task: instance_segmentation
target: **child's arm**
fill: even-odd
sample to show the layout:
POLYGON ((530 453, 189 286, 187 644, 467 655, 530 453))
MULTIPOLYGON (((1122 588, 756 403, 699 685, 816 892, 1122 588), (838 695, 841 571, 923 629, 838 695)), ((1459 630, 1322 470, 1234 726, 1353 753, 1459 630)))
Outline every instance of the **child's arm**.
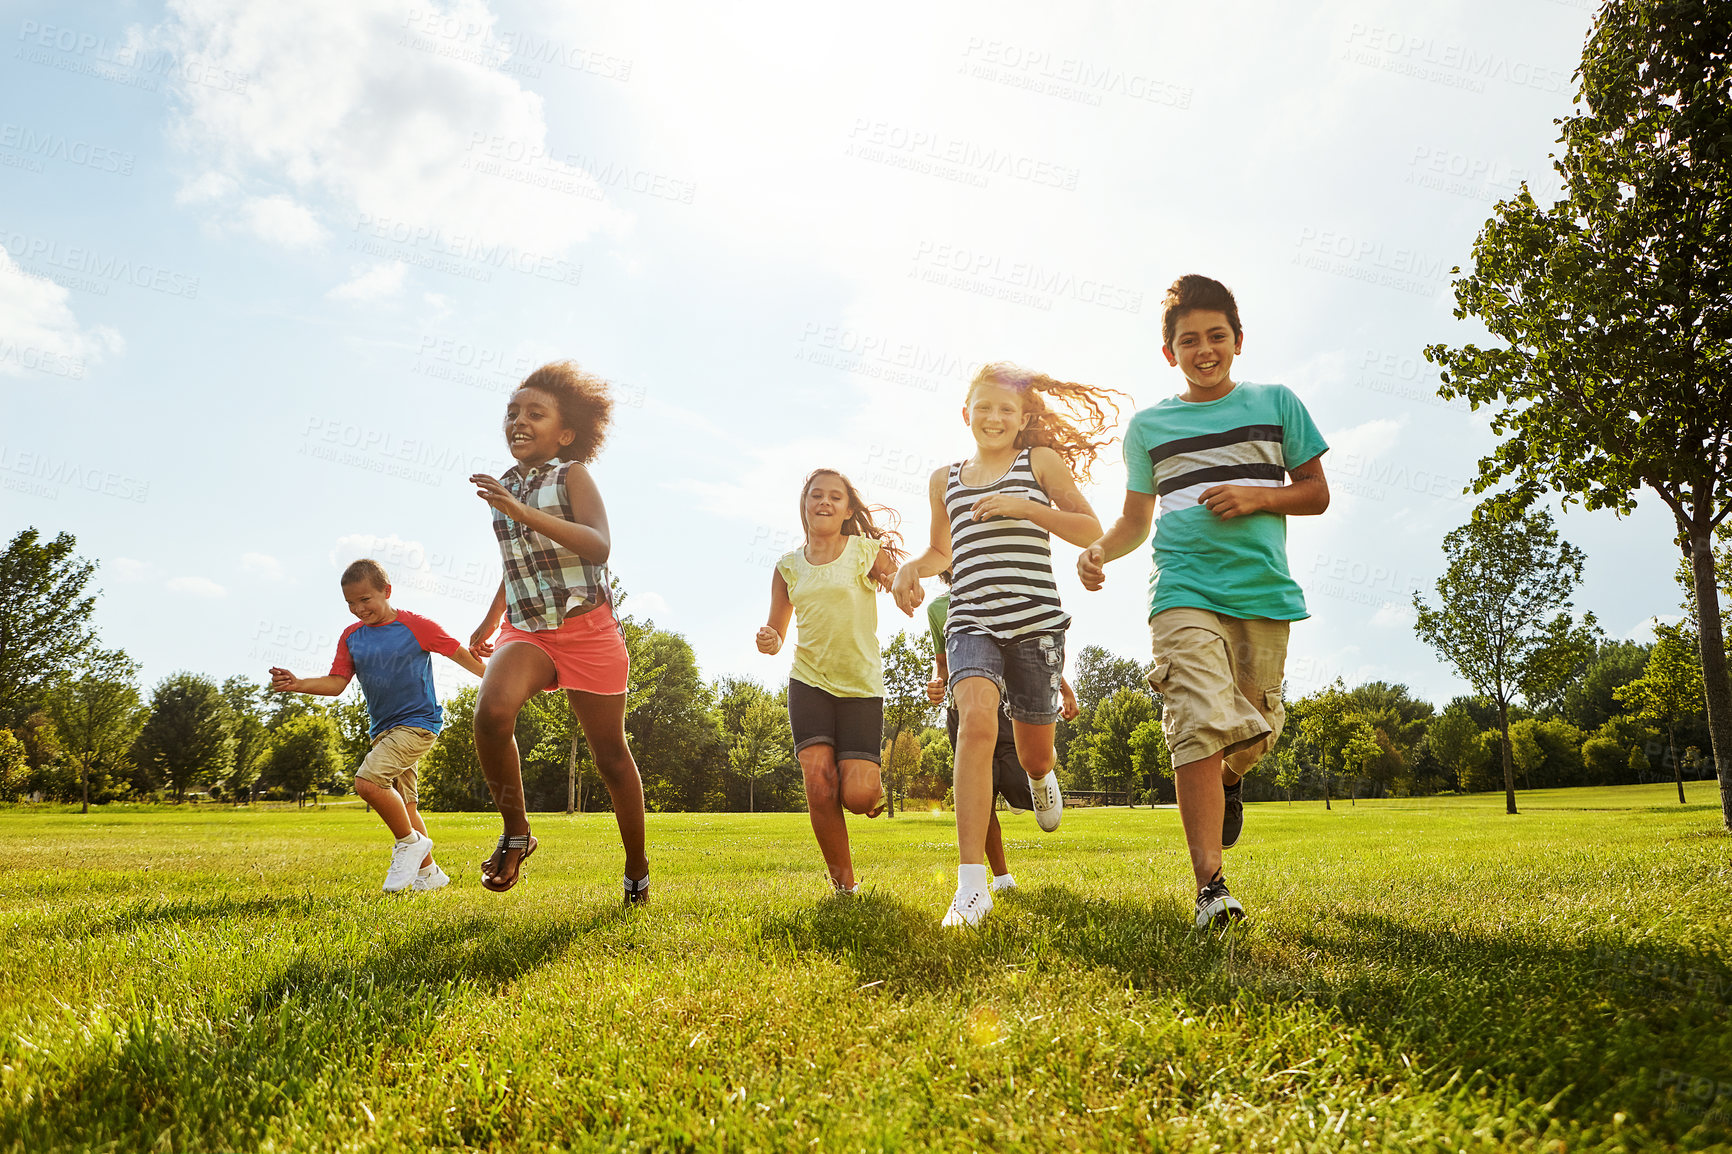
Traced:
POLYGON ((878 586, 880 591, 887 592, 891 591, 897 567, 888 552, 881 547, 877 554, 871 567, 866 576, 869 581, 878 586))
POLYGON ((1224 520, 1260 511, 1288 515, 1317 515, 1325 511, 1331 501, 1320 455, 1289 470, 1290 484, 1274 487, 1262 486, 1220 485, 1204 490, 1198 501, 1224 520))
POLYGON ((461 668, 477 677, 483 676, 485 672, 485 665, 467 648, 460 647, 447 656, 461 668))
POLYGON ((468 649, 471 655, 478 658, 490 656, 493 651, 491 640, 498 628, 506 607, 506 593, 503 579, 481 623, 472 634, 468 649))
POLYGON ((938 652, 934 659, 934 674, 927 684, 927 694, 930 703, 936 705, 943 704, 948 681, 948 670, 947 655, 943 652, 938 652))
POLYGON ((769 655, 778 653, 784 641, 792 613, 792 606, 786 582, 779 569, 773 572, 771 605, 767 623, 757 632, 756 643, 760 652, 769 655))
POLYGON ((1068 467, 1054 449, 1042 446, 1031 451, 1030 458, 1036 477, 1052 502, 1049 506, 1033 500, 994 493, 982 498, 973 506, 973 516, 976 521, 995 516, 1007 516, 1028 520, 1073 545, 1087 546, 1101 535, 1101 526, 1090 505, 1080 492, 1068 467))
POLYGON ((910 617, 925 598, 919 582, 921 578, 940 574, 950 567, 952 560, 952 544, 948 514, 945 507, 944 494, 947 481, 947 467, 934 470, 929 482, 929 502, 931 510, 930 543, 928 549, 902 566, 896 576, 891 589, 897 605, 910 617))
POLYGON ((1061 677, 1060 689, 1061 693, 1061 715, 1064 720, 1069 721, 1074 720, 1080 713, 1079 705, 1073 688, 1066 678, 1061 677))
POLYGON ((574 465, 565 472, 565 486, 575 519, 569 520, 525 505, 510 493, 497 479, 485 474, 473 474, 469 480, 477 486, 477 495, 493 508, 535 532, 547 537, 591 563, 598 565, 606 564, 612 548, 605 509, 592 477, 582 465, 574 465))
POLYGON ((1077 567, 1079 578, 1086 590, 1098 591, 1104 583, 1104 565, 1129 553, 1141 545, 1148 535, 1157 503, 1156 496, 1127 489, 1121 514, 1103 536, 1091 544, 1078 556, 1077 567))
POLYGON ((270 691, 282 693, 300 693, 325 696, 339 696, 347 687, 351 678, 331 675, 311 678, 296 678, 289 670, 272 666, 269 671, 271 678, 270 691))

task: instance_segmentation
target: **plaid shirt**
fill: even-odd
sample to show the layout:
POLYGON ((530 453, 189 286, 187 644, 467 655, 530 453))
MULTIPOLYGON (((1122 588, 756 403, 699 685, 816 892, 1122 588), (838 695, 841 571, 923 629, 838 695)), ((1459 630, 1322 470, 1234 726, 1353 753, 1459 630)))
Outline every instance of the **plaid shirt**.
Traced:
MULTIPOLYGON (((508 618, 514 627, 527 631, 556 630, 569 615, 598 605, 611 598, 607 566, 593 564, 551 539, 533 531, 495 509, 492 523, 502 551, 508 618)), ((572 463, 555 460, 527 470, 516 464, 499 477, 505 488, 524 504, 569 521, 575 521, 564 478, 572 463)))

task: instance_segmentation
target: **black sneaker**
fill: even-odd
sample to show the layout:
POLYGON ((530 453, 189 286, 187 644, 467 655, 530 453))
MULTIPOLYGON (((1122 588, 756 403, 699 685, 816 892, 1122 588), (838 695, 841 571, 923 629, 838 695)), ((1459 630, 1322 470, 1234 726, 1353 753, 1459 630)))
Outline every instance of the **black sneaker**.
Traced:
POLYGON ((635 905, 647 905, 650 893, 648 874, 644 878, 634 881, 628 878, 623 879, 624 897, 624 904, 629 907, 635 905))
POLYGON ((1242 796, 1243 777, 1232 785, 1224 788, 1225 804, 1221 840, 1222 849, 1228 849, 1233 847, 1241 835, 1244 816, 1242 796))
POLYGON ((1246 916, 1241 903, 1230 895, 1222 873, 1218 870, 1213 879, 1199 890, 1196 901, 1196 928, 1224 927, 1234 922, 1244 920, 1246 916))

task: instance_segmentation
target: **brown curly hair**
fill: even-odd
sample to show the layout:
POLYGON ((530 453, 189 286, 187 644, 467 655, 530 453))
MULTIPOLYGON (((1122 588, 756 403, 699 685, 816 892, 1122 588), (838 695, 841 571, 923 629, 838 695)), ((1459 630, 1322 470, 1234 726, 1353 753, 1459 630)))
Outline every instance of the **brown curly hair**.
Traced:
POLYGON ((1006 361, 984 364, 969 383, 968 396, 981 384, 991 384, 1011 389, 1021 397, 1024 410, 1031 418, 1015 442, 1018 448, 1045 446, 1057 451, 1077 481, 1086 482, 1099 453, 1117 438, 1105 435, 1118 424, 1120 408, 1113 397, 1131 398, 1115 390, 1062 381, 1006 361))
POLYGON ((575 434, 573 442, 560 450, 559 459, 586 465, 593 460, 604 442, 611 419, 612 401, 609 383, 602 378, 583 369, 570 359, 544 365, 530 373, 517 388, 536 388, 555 399, 564 426, 575 434))
POLYGON ((882 550, 895 564, 900 565, 907 557, 898 528, 900 519, 896 511, 886 506, 868 505, 848 477, 834 468, 817 468, 807 475, 801 486, 799 504, 803 532, 809 541, 809 527, 806 522, 805 499, 813 483, 818 477, 827 475, 834 476, 840 480, 848 496, 851 513, 843 522, 842 536, 859 535, 879 540, 882 550), (886 523, 882 528, 878 524, 879 519, 886 523))

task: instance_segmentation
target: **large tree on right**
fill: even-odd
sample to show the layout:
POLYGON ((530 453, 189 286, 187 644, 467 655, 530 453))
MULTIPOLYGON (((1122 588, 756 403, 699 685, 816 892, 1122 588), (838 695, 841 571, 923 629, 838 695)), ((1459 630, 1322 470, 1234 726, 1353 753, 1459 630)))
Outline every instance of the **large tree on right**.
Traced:
POLYGON ((1704 0, 1612 0, 1601 7, 1581 59, 1577 112, 1559 122, 1564 199, 1541 209, 1526 190, 1497 206, 1474 245, 1472 271, 1454 281, 1457 318, 1477 317, 1502 347, 1432 345, 1426 355, 1443 369, 1440 396, 1493 406, 1493 430, 1508 436, 1479 464, 1477 492, 1508 484, 1499 502, 1519 509, 1547 491, 1594 508, 1630 512, 1644 487, 1659 497, 1675 516, 1677 540, 1690 566, 1700 613, 1699 652, 1725 825, 1732 830, 1732 701, 1712 548, 1712 535, 1732 510, 1732 5, 1704 0))

